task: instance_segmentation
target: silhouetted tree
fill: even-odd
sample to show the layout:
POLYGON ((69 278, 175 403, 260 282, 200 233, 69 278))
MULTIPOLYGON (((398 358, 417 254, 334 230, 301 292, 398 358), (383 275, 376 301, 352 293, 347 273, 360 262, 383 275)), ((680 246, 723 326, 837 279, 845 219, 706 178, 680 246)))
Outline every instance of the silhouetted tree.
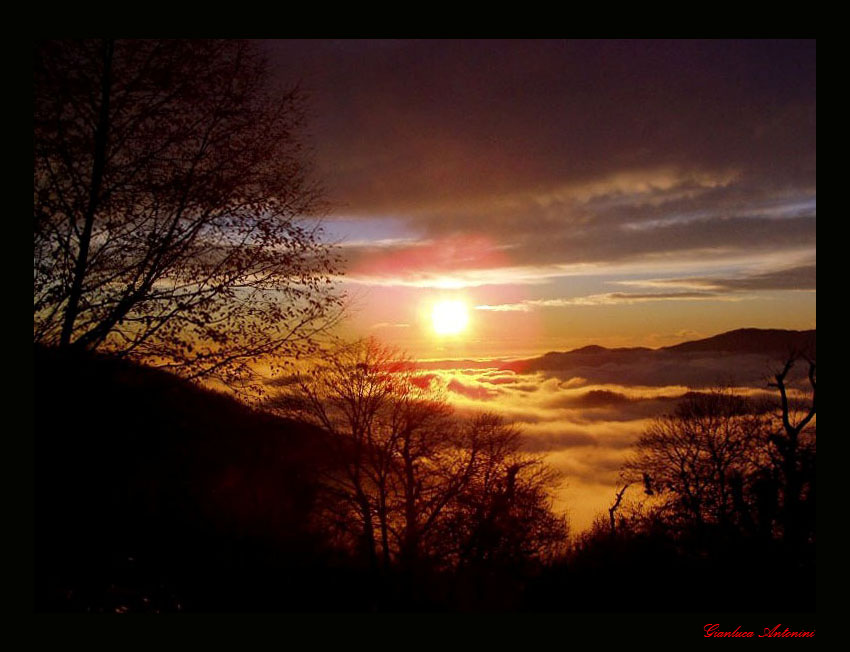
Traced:
POLYGON ((792 400, 788 377, 798 357, 792 355, 774 376, 772 386, 779 390, 779 403, 750 400, 722 387, 688 397, 680 403, 673 414, 656 419, 638 440, 636 455, 626 464, 626 472, 634 482, 643 481, 653 519, 659 519, 678 532, 704 534, 710 529, 747 536, 781 539, 798 547, 814 537, 815 448, 815 414, 816 364, 809 359, 807 377, 812 397, 807 401, 803 390, 794 388, 792 400))
MULTIPOLYGON (((612 536, 616 534, 616 512, 620 507, 625 493, 631 483, 627 483, 616 493, 614 502, 608 510, 609 518, 609 523, 610 533, 612 536)), ((648 475, 644 475, 647 485, 645 490, 649 493, 651 490, 648 485, 648 475)))
POLYGON ((461 567, 476 567, 493 564, 513 567, 516 571, 526 562, 543 560, 557 553, 566 541, 567 527, 565 518, 553 512, 551 504, 551 491, 558 483, 558 475, 545 464, 542 457, 523 452, 521 432, 495 414, 483 414, 471 420, 466 426, 465 449, 475 452, 476 462, 469 470, 469 477, 450 509, 440 532, 441 556, 461 567))
POLYGON ((415 428, 425 426, 429 421, 439 421, 445 409, 435 402, 431 405, 430 420, 424 410, 420 419, 415 419, 407 408, 419 388, 410 383, 410 364, 396 356, 396 352, 370 339, 340 346, 306 372, 299 374, 270 405, 283 413, 317 425, 330 433, 337 472, 333 472, 325 479, 333 500, 327 504, 334 513, 328 520, 343 532, 353 534, 358 542, 356 546, 373 569, 377 569, 380 557, 384 566, 388 566, 391 560, 390 527, 390 510, 397 507, 390 499, 391 476, 398 471, 403 445, 402 436, 409 443, 415 428))
POLYGON ((750 516, 749 485, 769 462, 766 453, 769 418, 750 401, 726 388, 717 388, 708 392, 691 395, 680 402, 674 413, 655 419, 638 441, 636 456, 626 464, 627 477, 644 485, 644 491, 663 514, 666 521, 678 530, 687 529, 702 531, 709 526, 723 529, 739 525, 750 516))
POLYGON ((245 378, 253 361, 276 354, 298 354, 313 350, 313 337, 335 313, 339 301, 329 280, 337 265, 333 252, 320 241, 321 229, 298 219, 316 212, 320 205, 320 191, 308 181, 303 147, 297 136, 304 116, 300 91, 272 89, 266 62, 256 43, 237 40, 87 40, 39 42, 34 53, 34 341, 68 348, 106 349, 176 368, 192 378, 212 374, 230 382, 245 378))
POLYGON ((271 404, 283 413, 314 423, 331 433, 339 470, 326 480, 331 495, 338 500, 329 502, 328 522, 354 535, 357 547, 375 570, 396 564, 409 575, 423 568, 443 569, 484 562, 519 562, 542 555, 566 534, 564 522, 552 513, 548 494, 554 476, 541 460, 522 452, 520 433, 492 414, 465 421, 456 418, 441 392, 416 372, 415 367, 396 352, 370 339, 339 347, 306 372, 299 374, 271 404))
POLYGON ((611 595, 638 590, 643 604, 656 608, 692 610, 709 609, 721 603, 742 610, 757 604, 775 609, 813 610, 815 577, 815 416, 816 366, 813 357, 805 358, 808 369, 804 377, 790 377, 801 357, 791 355, 771 378, 779 396, 772 398, 752 398, 725 386, 684 396, 673 413, 654 420, 637 442, 636 450, 623 471, 624 484, 617 492, 607 515, 599 514, 590 530, 580 536, 556 571, 545 574, 532 601, 545 606, 555 600, 576 609, 608 608, 611 595), (643 488, 643 498, 636 492, 625 495, 628 481, 643 488), (740 582, 741 577, 759 578, 750 584, 740 582), (571 591, 582 597, 570 599, 571 591))
POLYGON ((813 423, 816 413, 816 361, 812 358, 804 358, 807 365, 806 375, 810 389, 810 397, 795 400, 789 394, 789 375, 800 356, 790 355, 782 369, 774 375, 774 382, 770 384, 780 392, 781 426, 777 426, 769 436, 772 457, 780 479, 779 500, 783 540, 794 547, 804 544, 809 537, 814 538, 816 430, 813 423))

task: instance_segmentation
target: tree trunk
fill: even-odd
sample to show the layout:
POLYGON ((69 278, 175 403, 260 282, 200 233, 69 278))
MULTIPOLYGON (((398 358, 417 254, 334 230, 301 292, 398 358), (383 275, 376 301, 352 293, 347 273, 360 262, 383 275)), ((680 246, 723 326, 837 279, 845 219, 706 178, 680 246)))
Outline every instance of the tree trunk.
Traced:
POLYGON ((376 574, 378 568, 376 551, 374 527, 373 528, 371 509, 368 499, 361 495, 359 503, 363 525, 362 542, 363 552, 371 570, 376 574))
POLYGON ((379 489, 379 520, 382 551, 382 555, 383 569, 386 574, 390 570, 390 559, 389 536, 387 496, 386 486, 382 485, 379 489))
POLYGON ((83 230, 79 239, 79 249, 74 269, 74 275, 65 311, 59 346, 66 347, 71 344, 74 326, 78 313, 88 259, 88 255, 95 215, 97 211, 105 164, 108 139, 110 94, 111 88, 111 74, 114 46, 112 41, 106 40, 103 45, 103 71, 101 87, 101 98, 98 123, 95 132, 94 152, 88 202, 84 218, 83 230))

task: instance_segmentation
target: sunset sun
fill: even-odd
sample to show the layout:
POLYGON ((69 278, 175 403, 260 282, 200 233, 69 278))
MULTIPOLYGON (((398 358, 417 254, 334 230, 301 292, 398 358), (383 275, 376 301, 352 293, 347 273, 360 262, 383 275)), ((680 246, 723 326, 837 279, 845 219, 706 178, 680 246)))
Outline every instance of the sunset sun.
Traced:
POLYGON ((433 308, 432 313, 432 323, 435 333, 439 335, 454 335, 460 333, 466 329, 469 321, 469 316, 467 306, 463 301, 457 300, 444 300, 436 303, 433 308))

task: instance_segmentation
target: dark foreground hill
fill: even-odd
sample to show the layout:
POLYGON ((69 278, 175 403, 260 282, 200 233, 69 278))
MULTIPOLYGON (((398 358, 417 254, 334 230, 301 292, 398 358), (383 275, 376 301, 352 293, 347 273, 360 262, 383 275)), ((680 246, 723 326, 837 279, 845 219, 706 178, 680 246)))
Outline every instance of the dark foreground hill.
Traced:
MULTIPOLYGON (((310 523, 317 488, 317 475, 323 466, 323 433, 308 426, 257 412, 230 397, 202 389, 161 371, 100 357, 69 358, 54 351, 35 348, 35 521, 36 609, 52 611, 136 611, 312 609, 320 602, 323 608, 346 608, 324 584, 336 561, 310 523)), ((335 586, 345 579, 335 575, 335 586)))

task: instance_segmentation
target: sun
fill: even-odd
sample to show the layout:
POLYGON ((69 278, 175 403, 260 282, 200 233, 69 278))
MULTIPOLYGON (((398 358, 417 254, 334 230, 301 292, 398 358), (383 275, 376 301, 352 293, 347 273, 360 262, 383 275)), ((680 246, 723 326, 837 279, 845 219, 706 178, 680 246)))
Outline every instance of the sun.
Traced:
POLYGON ((465 330, 469 321, 469 316, 467 306, 463 301, 457 300, 445 300, 435 303, 432 312, 432 322, 435 333, 439 335, 455 335, 465 330))

